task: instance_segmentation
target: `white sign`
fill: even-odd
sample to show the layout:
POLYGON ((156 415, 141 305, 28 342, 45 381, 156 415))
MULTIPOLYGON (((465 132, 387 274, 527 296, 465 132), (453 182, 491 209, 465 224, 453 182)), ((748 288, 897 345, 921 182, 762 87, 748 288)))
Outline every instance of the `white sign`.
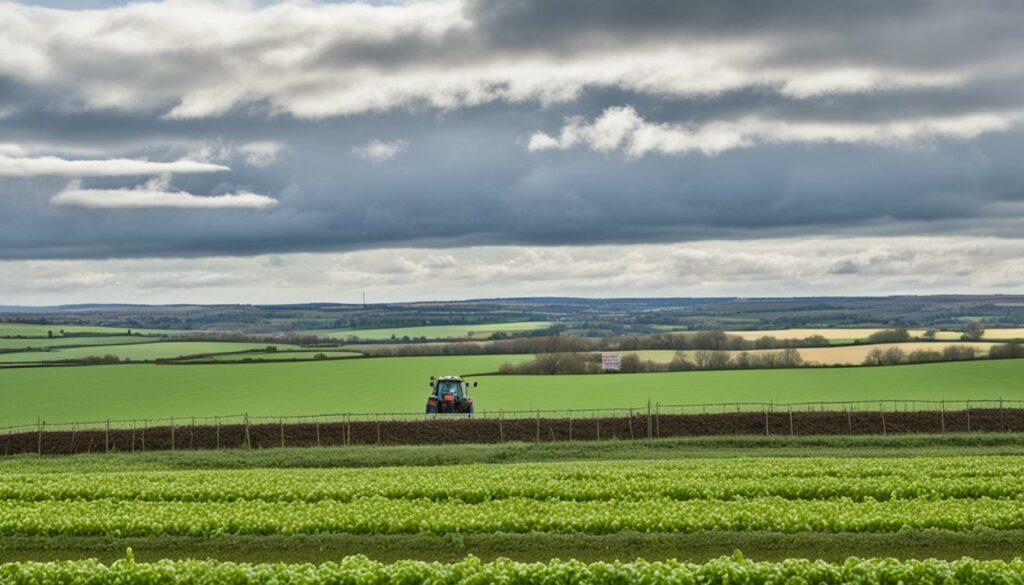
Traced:
POLYGON ((613 370, 621 370, 621 354, 617 353, 602 353, 602 367, 604 371, 613 370))

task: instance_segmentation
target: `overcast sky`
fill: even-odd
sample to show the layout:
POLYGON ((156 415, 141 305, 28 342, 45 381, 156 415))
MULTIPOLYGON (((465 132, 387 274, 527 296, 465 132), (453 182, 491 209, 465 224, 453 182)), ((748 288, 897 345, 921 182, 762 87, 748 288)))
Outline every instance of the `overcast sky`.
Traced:
POLYGON ((362 3, 207 1, 143 3, 47 1, 0 4, 0 304, 357 301, 362 291, 381 301, 523 295, 658 296, 1024 292, 1024 2, 1004 1, 648 0, 487 0, 362 3))

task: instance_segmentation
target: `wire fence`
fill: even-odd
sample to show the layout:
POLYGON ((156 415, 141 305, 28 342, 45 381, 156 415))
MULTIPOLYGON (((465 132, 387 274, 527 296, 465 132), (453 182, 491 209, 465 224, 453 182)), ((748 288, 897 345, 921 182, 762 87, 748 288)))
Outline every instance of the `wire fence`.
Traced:
POLYGON ((324 446, 560 441, 618 439, 632 440, 678 436, 741 434, 786 435, 831 434, 879 434, 969 432, 1024 432, 1024 400, 997 400, 878 400, 791 402, 744 402, 672 404, 650 403, 630 408, 480 410, 473 414, 375 413, 328 413, 312 415, 275 416, 240 414, 215 416, 119 419, 53 423, 41 420, 34 424, 0 427, 4 455, 23 453, 60 454, 87 452, 324 446))

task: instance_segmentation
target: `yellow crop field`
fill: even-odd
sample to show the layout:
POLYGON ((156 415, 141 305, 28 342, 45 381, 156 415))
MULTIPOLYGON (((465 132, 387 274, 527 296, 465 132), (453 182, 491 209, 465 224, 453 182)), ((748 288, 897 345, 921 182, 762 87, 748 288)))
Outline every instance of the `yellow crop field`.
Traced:
MULTIPOLYGON (((727 331, 728 334, 737 336, 750 340, 755 340, 762 337, 769 336, 781 339, 800 339, 816 335, 820 335, 830 340, 851 340, 864 339, 882 328, 795 328, 791 329, 747 331, 727 331)), ((989 340, 1024 339, 1024 328, 994 328, 986 330, 983 338, 989 340)), ((936 340, 959 340, 962 333, 958 331, 939 331, 936 336, 936 340)), ((922 339, 926 329, 909 329, 910 336, 922 339)))
MULTIPOLYGON (((948 345, 967 346, 974 347, 980 355, 987 355, 990 347, 996 343, 988 342, 953 342, 947 343, 937 342, 909 342, 896 344, 873 344, 807 348, 798 349, 805 362, 813 362, 823 365, 861 365, 868 353, 874 348, 886 349, 892 347, 897 347, 907 353, 922 349, 927 350, 940 351, 948 345)), ((635 353, 642 359, 663 363, 669 363, 677 353, 672 350, 642 350, 628 353, 635 353)), ((746 352, 752 355, 783 351, 781 350, 754 350, 746 352)), ((693 351, 685 351, 687 355, 692 356, 693 351)))

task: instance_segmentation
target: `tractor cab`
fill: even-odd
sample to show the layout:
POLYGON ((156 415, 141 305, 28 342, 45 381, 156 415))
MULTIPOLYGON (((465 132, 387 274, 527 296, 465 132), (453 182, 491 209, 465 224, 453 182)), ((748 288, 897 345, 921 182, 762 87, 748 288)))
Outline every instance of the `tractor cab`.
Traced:
MULTIPOLYGON (((430 384, 432 391, 427 401, 426 414, 436 414, 440 413, 449 414, 459 413, 470 414, 474 412, 473 400, 468 395, 469 382, 458 376, 443 376, 439 377, 431 377, 430 384)), ((471 384, 475 387, 478 383, 474 382, 471 384)))

